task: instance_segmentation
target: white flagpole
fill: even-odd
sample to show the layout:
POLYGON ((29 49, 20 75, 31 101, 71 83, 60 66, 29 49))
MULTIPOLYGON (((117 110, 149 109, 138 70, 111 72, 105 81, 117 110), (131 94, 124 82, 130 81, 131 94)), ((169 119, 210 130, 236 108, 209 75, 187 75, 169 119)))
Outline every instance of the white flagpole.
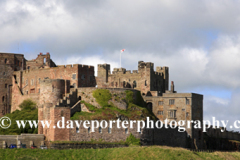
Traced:
POLYGON ((120 69, 121 67, 121 55, 122 51, 120 51, 120 69))

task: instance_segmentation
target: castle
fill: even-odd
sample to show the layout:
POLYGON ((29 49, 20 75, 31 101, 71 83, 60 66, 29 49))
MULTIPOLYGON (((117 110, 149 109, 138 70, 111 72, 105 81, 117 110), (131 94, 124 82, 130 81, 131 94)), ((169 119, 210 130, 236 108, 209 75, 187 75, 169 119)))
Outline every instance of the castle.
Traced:
MULTIPOLYGON (((157 67, 155 72, 153 63, 140 61, 138 63, 138 70, 129 71, 124 68, 114 68, 111 74, 110 64, 99 64, 97 70, 97 78, 94 74, 94 66, 76 64, 72 65, 56 65, 51 59, 49 53, 45 54, 40 53, 35 60, 26 60, 22 54, 18 54, 0 53, 0 95, 1 99, 0 106, 0 117, 6 114, 17 110, 22 101, 29 98, 38 104, 38 120, 53 120, 53 125, 64 116, 68 120, 74 113, 87 110, 81 102, 83 100, 93 105, 98 105, 91 93, 98 88, 103 88, 107 89, 112 93, 122 93, 126 90, 131 90, 137 93, 139 91, 148 108, 158 119, 163 120, 167 118, 170 120, 198 120, 202 122, 203 118, 203 95, 192 93, 177 93, 174 89, 174 84, 173 80, 169 91, 169 67, 157 67)), ((165 130, 146 129, 140 134, 133 130, 124 130, 113 128, 110 135, 108 131, 102 131, 98 133, 90 133, 85 129, 59 129, 51 127, 49 129, 43 128, 40 123, 38 127, 38 134, 44 134, 47 140, 52 141, 88 141, 92 139, 103 139, 106 141, 116 141, 125 140, 130 132, 138 138, 147 140, 150 144, 162 144, 185 147, 191 147, 198 146, 198 148, 203 148, 203 135, 201 129, 188 128, 185 133, 178 132, 177 129, 165 130), (188 144, 189 137, 192 141, 188 144)))

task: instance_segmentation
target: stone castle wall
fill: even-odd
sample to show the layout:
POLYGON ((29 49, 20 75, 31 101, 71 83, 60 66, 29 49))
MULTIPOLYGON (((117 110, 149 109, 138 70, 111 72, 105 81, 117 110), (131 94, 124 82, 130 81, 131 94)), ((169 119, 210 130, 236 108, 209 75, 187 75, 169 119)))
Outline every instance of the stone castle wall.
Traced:
POLYGON ((19 70, 25 69, 25 60, 23 55, 19 54, 12 54, 0 53, 0 117, 6 114, 11 112, 12 87, 12 80, 13 72, 19 70))

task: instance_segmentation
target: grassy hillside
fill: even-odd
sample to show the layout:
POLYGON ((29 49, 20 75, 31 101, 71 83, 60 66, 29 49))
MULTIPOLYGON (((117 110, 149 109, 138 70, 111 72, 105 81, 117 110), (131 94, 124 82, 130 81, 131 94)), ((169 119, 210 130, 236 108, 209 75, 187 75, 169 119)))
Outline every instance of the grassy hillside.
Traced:
POLYGON ((18 135, 22 133, 38 133, 38 129, 36 128, 30 128, 29 124, 27 124, 25 128, 18 128, 16 121, 17 120, 38 120, 38 111, 36 108, 36 104, 32 101, 29 98, 28 100, 24 100, 20 105, 21 111, 19 110, 17 110, 11 113, 4 115, 11 119, 11 125, 8 129, 4 129, 0 127, 0 135, 18 135))
POLYGON ((96 89, 93 93, 93 97, 95 98, 97 102, 102 108, 98 108, 84 101, 82 101, 91 113, 85 112, 77 112, 70 118, 73 120, 79 120, 77 119, 86 120, 92 120, 90 119, 100 120, 104 119, 105 120, 109 120, 116 119, 120 117, 125 117, 129 119, 139 120, 146 119, 146 117, 150 117, 152 119, 156 119, 156 117, 145 107, 145 103, 142 98, 140 94, 140 91, 135 97, 133 92, 129 90, 127 90, 123 93, 119 95, 117 94, 113 94, 113 95, 106 89, 96 89), (110 100, 114 100, 113 99, 118 102, 123 102, 127 104, 127 110, 122 110, 120 109, 112 103, 111 104, 110 100))
POLYGON ((119 148, 97 149, 86 149, 54 150, 48 150, 32 149, 34 150, 28 149, 0 149, 0 160, 25 159, 31 160, 34 159, 49 159, 53 160, 58 159, 100 159, 104 160, 105 159, 111 159, 115 160, 120 159, 130 160, 137 159, 159 159, 170 160, 174 159, 181 160, 193 160, 198 159, 196 160, 207 159, 217 159, 215 160, 227 159, 231 160, 240 159, 240 152, 214 152, 210 153, 204 152, 192 152, 185 149, 179 148, 175 148, 156 146, 149 147, 133 147, 119 148))

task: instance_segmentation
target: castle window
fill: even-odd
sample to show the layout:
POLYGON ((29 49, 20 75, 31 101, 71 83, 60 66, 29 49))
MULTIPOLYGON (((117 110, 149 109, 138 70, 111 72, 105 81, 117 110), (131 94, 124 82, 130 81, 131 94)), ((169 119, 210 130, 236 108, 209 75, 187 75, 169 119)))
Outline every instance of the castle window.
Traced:
POLYGON ((64 115, 64 111, 62 109, 61 111, 61 117, 65 116, 64 115))
POLYGON ((133 81, 133 88, 136 88, 137 86, 137 85, 136 81, 133 81))
POLYGON ((31 85, 33 85, 34 84, 34 80, 32 78, 31 80, 31 85))
POLYGON ((7 59, 5 59, 4 63, 5 61, 5 65, 7 63, 7 59))
POLYGON ((76 133, 79 133, 80 131, 78 127, 76 127, 76 133))
POLYGON ((111 128, 109 126, 108 131, 108 133, 111 133, 111 128))
POLYGON ((168 117, 171 118, 176 118, 176 110, 172 110, 168 112, 168 117))
POLYGON ((174 105, 175 101, 174 99, 170 99, 169 101, 169 105, 174 105))
POLYGON ((85 79, 85 75, 83 74, 81 77, 82 81, 83 80, 85 79))
POLYGON ((46 62, 46 58, 44 58, 43 61, 44 65, 46 62))
POLYGON ((76 79, 76 74, 72 74, 72 79, 76 79))
POLYGON ((7 84, 5 84, 5 88, 7 88, 7 84))
POLYGON ((187 118, 189 116, 189 112, 187 112, 186 115, 187 118))
POLYGON ((30 89, 30 93, 35 93, 35 89, 30 89))
POLYGON ((147 80, 145 80, 145 86, 147 86, 147 80))
POLYGON ((163 101, 158 101, 158 105, 163 105, 163 101))
POLYGON ((26 94, 28 94, 28 91, 26 91, 26 94))
POLYGON ((26 86, 28 84, 28 80, 26 80, 26 86))
POLYGON ((189 105, 190 103, 189 99, 186 99, 186 105, 189 105))
POLYGON ((39 83, 40 85, 41 78, 39 78, 39 83))
POLYGON ((128 128, 125 129, 125 134, 128 134, 128 128))
POLYGON ((163 111, 158 111, 157 115, 158 114, 159 115, 163 115, 163 111))
POLYGON ((4 102, 5 101, 5 97, 3 96, 2 98, 2 102, 4 102))
POLYGON ((52 86, 52 92, 54 92, 54 86, 52 86))
POLYGON ((88 127, 88 133, 90 133, 90 127, 88 127))
POLYGON ((141 130, 137 133, 142 134, 142 128, 139 129, 141 130))
POLYGON ((99 133, 102 133, 102 129, 103 128, 99 127, 99 133))

